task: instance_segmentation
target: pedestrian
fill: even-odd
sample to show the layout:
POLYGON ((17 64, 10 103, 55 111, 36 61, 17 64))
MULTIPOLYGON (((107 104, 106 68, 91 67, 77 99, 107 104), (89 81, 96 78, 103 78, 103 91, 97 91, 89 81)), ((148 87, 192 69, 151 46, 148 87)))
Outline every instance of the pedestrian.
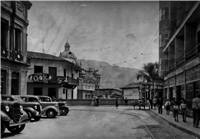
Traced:
POLYGON ((197 95, 194 99, 193 97, 192 103, 193 115, 193 125, 194 127, 199 128, 200 113, 200 93, 198 94, 197 95))
POLYGON ((96 105, 99 106, 99 99, 100 98, 96 97, 96 105))
POLYGON ((175 98, 174 97, 171 101, 171 106, 172 116, 174 117, 175 116, 174 111, 175 98))
POLYGON ((161 114, 162 114, 162 110, 163 102, 161 98, 159 98, 157 102, 158 108, 158 113, 161 114))
POLYGON ((171 104, 168 98, 165 103, 166 114, 169 115, 170 109, 170 104, 171 104))
POLYGON ((174 117, 176 122, 178 122, 178 117, 179 107, 177 102, 175 102, 173 107, 174 111, 174 117))
POLYGON ((116 109, 118 109, 118 97, 116 97, 115 102, 116 109))
POLYGON ((95 104, 94 105, 95 101, 95 97, 92 98, 91 106, 94 106, 95 104))
POLYGON ((186 122, 186 116, 187 106, 186 101, 182 99, 181 102, 180 109, 182 113, 183 122, 186 122))
POLYGON ((153 105, 154 109, 156 109, 157 99, 155 96, 153 100, 153 105))
POLYGON ((128 103, 128 99, 126 97, 125 99, 125 105, 127 106, 128 103))
POLYGON ((153 108, 153 98, 151 98, 149 99, 150 107, 152 110, 153 108))

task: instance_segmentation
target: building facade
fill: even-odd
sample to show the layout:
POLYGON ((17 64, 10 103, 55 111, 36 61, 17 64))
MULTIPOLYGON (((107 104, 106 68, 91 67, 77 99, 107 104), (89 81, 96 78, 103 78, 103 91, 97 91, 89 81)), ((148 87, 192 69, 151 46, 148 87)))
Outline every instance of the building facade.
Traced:
POLYGON ((189 108, 191 108, 191 102, 194 97, 200 92, 200 17, 200 1, 180 1, 174 2, 176 1, 160 1, 160 20, 159 24, 160 28, 159 58, 160 66, 159 73, 164 79, 164 97, 170 99, 174 98, 179 101, 183 98, 187 100, 189 108))
POLYGON ((107 99, 113 99, 117 97, 122 98, 123 98, 122 90, 117 88, 98 88, 100 89, 96 89, 95 92, 95 96, 102 97, 100 98, 107 99))
POLYGON ((100 81, 100 74, 96 73, 99 71, 92 68, 87 69, 89 70, 82 70, 80 73, 79 81, 78 92, 78 98, 81 99, 92 99, 95 95, 95 90, 98 89, 99 89, 100 81))
MULTIPOLYGON (((28 58, 30 65, 28 72, 28 88, 27 93, 31 95, 44 95, 57 98, 58 99, 77 99, 77 86, 78 86, 80 66, 67 55, 64 58, 64 55, 63 55, 59 57, 52 55, 42 53, 34 52, 28 52, 28 58)), ((64 47, 69 46, 67 42, 64 47)))
POLYGON ((1 94, 11 94, 15 95, 20 94, 26 94, 27 92, 27 66, 28 68, 27 61, 27 28, 29 24, 28 19, 28 10, 32 7, 32 3, 28 1, 1 1, 1 90, 1 94))

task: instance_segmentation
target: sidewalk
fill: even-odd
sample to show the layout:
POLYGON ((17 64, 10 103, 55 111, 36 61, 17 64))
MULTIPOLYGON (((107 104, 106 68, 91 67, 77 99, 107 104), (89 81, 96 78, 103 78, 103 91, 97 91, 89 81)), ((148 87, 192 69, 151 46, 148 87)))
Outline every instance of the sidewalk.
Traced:
POLYGON ((177 122, 175 121, 173 116, 172 116, 170 111, 170 115, 167 115, 165 110, 163 108, 163 112, 162 114, 158 114, 158 109, 154 110, 156 109, 151 109, 151 111, 158 115, 163 119, 165 120, 171 125, 180 129, 180 130, 184 130, 182 131, 187 132, 196 136, 199 138, 200 138, 200 128, 197 128, 193 127, 193 119, 189 117, 186 118, 187 123, 186 121, 186 123, 182 121, 182 115, 179 114, 178 118, 179 122, 177 122))

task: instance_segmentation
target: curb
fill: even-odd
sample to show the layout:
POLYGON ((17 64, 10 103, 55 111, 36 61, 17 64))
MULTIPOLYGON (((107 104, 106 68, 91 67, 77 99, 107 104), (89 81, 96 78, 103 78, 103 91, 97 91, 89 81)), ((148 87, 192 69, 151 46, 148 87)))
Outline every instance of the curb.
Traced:
POLYGON ((187 129, 175 124, 172 122, 171 122, 164 118, 160 116, 158 115, 160 114, 158 114, 153 111, 150 111, 153 113, 157 115, 164 120, 170 124, 168 125, 170 125, 179 129, 187 133, 195 136, 199 138, 200 139, 200 135, 187 129))

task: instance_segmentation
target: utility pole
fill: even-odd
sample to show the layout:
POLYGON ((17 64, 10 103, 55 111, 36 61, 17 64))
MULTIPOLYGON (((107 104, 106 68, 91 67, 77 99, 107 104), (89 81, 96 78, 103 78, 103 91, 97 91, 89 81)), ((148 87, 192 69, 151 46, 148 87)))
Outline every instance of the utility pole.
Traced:
POLYGON ((42 41, 43 50, 42 50, 44 54, 44 37, 42 41))

